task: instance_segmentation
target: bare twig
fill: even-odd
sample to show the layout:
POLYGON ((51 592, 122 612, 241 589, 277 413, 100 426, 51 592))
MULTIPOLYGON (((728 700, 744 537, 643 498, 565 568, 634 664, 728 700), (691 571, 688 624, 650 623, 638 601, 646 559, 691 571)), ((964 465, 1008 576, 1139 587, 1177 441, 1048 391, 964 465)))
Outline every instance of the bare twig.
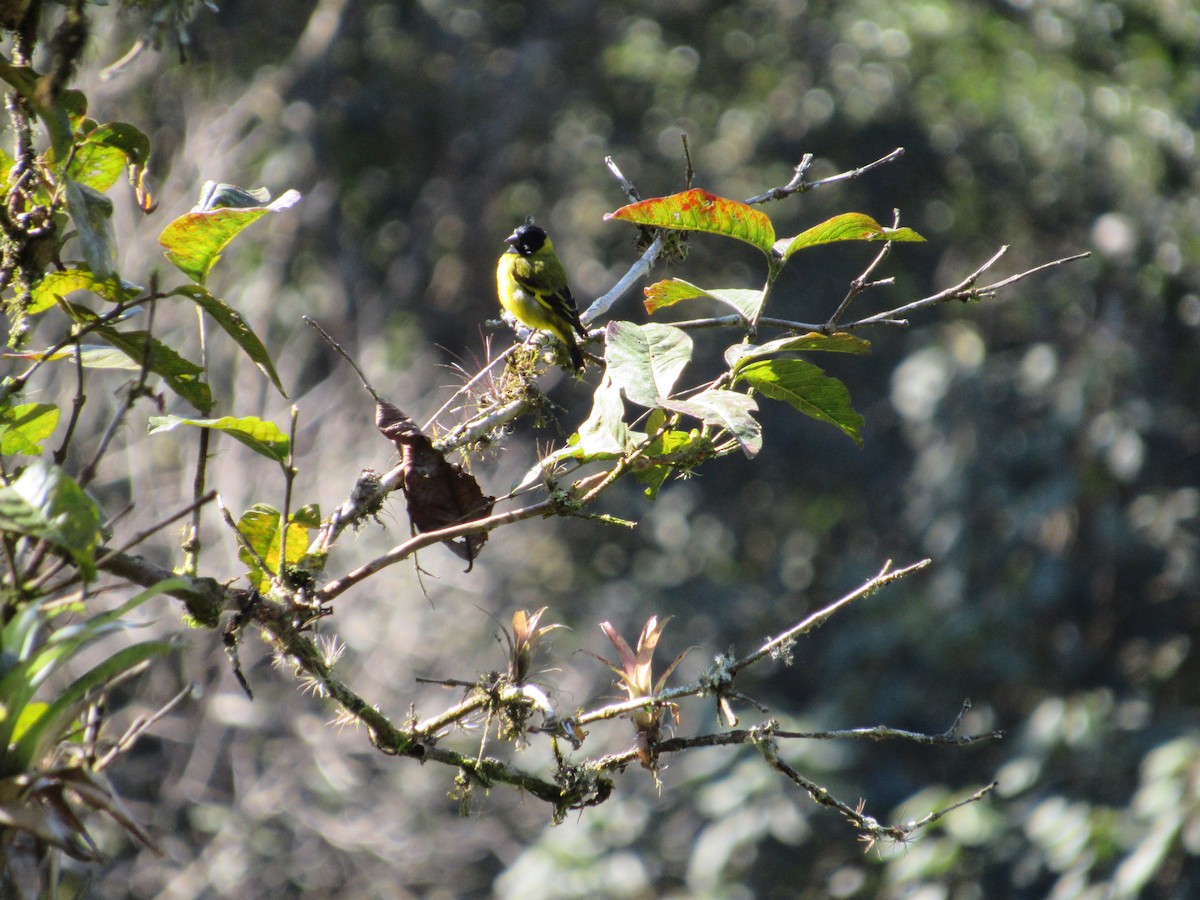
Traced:
POLYGON ((804 177, 813 162, 813 154, 806 154, 794 170, 794 177, 785 185, 771 189, 764 193, 746 200, 746 204, 758 204, 781 199, 796 193, 804 193, 820 186, 856 178, 877 167, 898 160, 904 153, 904 148, 898 147, 886 155, 864 166, 811 182, 805 181, 804 177))
POLYGON ((1090 253, 1083 253, 1061 258, 1045 263, 983 287, 975 286, 980 277, 994 265, 1007 252, 1008 246, 1002 246, 994 255, 960 282, 937 293, 901 306, 847 324, 841 327, 849 329, 878 324, 908 324, 903 317, 912 312, 930 306, 955 300, 968 301, 991 297, 1000 289, 1046 269, 1088 257, 1090 253))
POLYGON ((784 653, 796 637, 816 629, 843 607, 874 592, 884 586, 931 565, 931 560, 926 559, 897 570, 891 570, 891 560, 886 563, 878 574, 853 591, 811 615, 793 627, 766 642, 761 648, 730 664, 728 673, 732 676, 766 656, 784 653))

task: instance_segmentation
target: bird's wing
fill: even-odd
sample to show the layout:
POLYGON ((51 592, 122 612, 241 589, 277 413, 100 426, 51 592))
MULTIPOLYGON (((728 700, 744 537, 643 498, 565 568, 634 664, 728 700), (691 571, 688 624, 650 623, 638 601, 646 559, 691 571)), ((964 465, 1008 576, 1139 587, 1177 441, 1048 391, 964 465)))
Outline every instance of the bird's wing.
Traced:
POLYGON ((569 288, 565 283, 555 290, 550 290, 543 284, 539 284, 537 277, 523 271, 521 265, 513 267, 512 277, 521 288, 535 296, 555 313, 571 324, 580 336, 586 338, 588 335, 580 320, 577 306, 569 288))

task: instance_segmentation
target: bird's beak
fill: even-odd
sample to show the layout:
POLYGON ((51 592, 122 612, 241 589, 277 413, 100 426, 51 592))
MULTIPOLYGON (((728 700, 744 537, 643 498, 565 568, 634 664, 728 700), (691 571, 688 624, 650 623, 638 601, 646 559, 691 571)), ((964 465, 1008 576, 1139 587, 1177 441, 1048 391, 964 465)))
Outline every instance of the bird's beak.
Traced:
POLYGON ((514 233, 507 237, 504 242, 509 245, 515 247, 519 239, 518 236, 518 232, 514 230, 514 233))

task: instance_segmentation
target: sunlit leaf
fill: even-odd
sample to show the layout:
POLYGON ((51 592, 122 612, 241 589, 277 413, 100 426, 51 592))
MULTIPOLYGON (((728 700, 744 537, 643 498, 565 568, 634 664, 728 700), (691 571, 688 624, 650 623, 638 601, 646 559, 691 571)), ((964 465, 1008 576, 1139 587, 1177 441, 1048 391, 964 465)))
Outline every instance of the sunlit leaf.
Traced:
POLYGON ((228 434, 257 453, 282 464, 287 461, 290 445, 289 438, 273 422, 255 417, 223 417, 215 419, 198 419, 169 415, 149 417, 149 435, 169 431, 180 425, 212 429, 228 434))
POLYGON ((844 213, 812 227, 792 238, 784 238, 775 244, 775 252, 785 261, 798 251, 810 247, 842 241, 899 241, 904 242, 925 241, 918 233, 908 228, 886 228, 869 216, 859 213, 844 213))
POLYGON ((148 137, 136 127, 126 123, 116 122, 97 126, 75 143, 67 172, 68 176, 89 187, 101 192, 107 191, 118 179, 125 168, 129 168, 131 181, 137 186, 150 156, 150 143, 148 137))
POLYGON ((16 454, 39 455, 42 451, 41 442, 53 433, 59 421, 59 408, 53 404, 35 403, 0 408, 0 453, 7 456, 16 454))
POLYGON ((741 366, 752 360, 784 352, 811 352, 816 351, 861 354, 870 352, 870 342, 846 332, 839 332, 829 335, 816 332, 812 332, 802 335, 782 338, 759 345, 745 344, 733 344, 725 351, 725 362, 735 371, 741 366))
POLYGON ((94 553, 101 539, 99 508, 70 475, 60 468, 44 460, 33 460, 9 486, 0 486, 0 530, 27 535, 45 540, 70 554, 85 580, 92 580, 96 573, 94 553))
MULTIPOLYGON (((270 588, 272 577, 281 574, 280 558, 283 517, 280 511, 266 504, 256 504, 237 521, 237 528, 247 543, 268 567, 264 572, 253 555, 244 548, 239 549, 239 559, 252 569, 247 576, 253 587, 263 592, 270 588)), ((292 516, 287 527, 286 566, 294 566, 305 556, 309 543, 310 527, 292 516)))
POLYGON ((241 315, 226 302, 215 297, 207 290, 199 285, 189 285, 177 289, 173 294, 186 297, 198 304, 238 345, 271 382, 283 396, 287 396, 266 347, 241 315))
POLYGON ((665 197, 653 198, 630 204, 606 215, 605 219, 617 219, 655 227, 704 232, 732 237, 754 245, 765 253, 769 253, 775 241, 775 232, 769 217, 760 211, 741 202, 719 197, 701 189, 694 189, 665 197))
POLYGON ((46 274, 32 289, 32 303, 26 312, 33 314, 54 306, 59 298, 64 298, 78 290, 88 290, 111 302, 122 302, 134 299, 143 292, 143 288, 112 275, 106 278, 99 278, 88 268, 76 265, 46 274))
POLYGON ((684 400, 667 400, 663 404, 666 408, 699 419, 707 424, 724 428, 736 440, 747 457, 752 458, 762 449, 762 426, 751 416, 758 408, 754 399, 742 393, 728 390, 712 389, 684 400))
POLYGON ((763 295, 762 290, 740 289, 703 289, 681 279, 666 279, 646 288, 644 305, 648 313, 652 314, 658 310, 686 300, 704 298, 718 301, 733 308, 745 321, 752 321, 761 307, 763 295))
POLYGON ((738 370, 737 381, 745 381, 767 397, 787 402, 806 415, 836 426, 861 446, 862 442, 860 431, 864 423, 863 417, 852 407, 849 392, 844 383, 837 379, 826 375, 818 366, 801 359, 772 359, 751 362, 738 370))
POLYGON ((644 493, 649 499, 655 499, 661 487, 672 473, 686 470, 691 467, 686 461, 690 455, 696 459, 698 448, 711 446, 708 440, 696 429, 690 432, 670 429, 658 433, 662 428, 666 418, 662 410, 654 410, 647 420, 647 434, 656 434, 655 438, 645 447, 633 465, 636 479, 646 486, 644 493))
POLYGON ((607 365, 607 373, 630 401, 651 408, 662 406, 662 400, 670 395, 679 376, 692 357, 692 340, 685 332, 672 326, 653 323, 642 325, 621 321, 612 321, 606 328, 605 358, 607 365))
POLYGON ((619 388, 607 373, 594 393, 592 410, 587 420, 578 428, 578 442, 572 445, 570 457, 582 459, 613 458, 621 455, 627 448, 629 440, 629 431, 624 419, 624 409, 619 388))
POLYGON ((168 224, 159 237, 168 259, 187 276, 198 284, 203 284, 225 247, 246 228, 268 213, 288 209, 300 200, 300 193, 290 189, 273 202, 266 204, 261 197, 245 192, 253 201, 264 205, 236 207, 225 206, 194 209, 168 224))

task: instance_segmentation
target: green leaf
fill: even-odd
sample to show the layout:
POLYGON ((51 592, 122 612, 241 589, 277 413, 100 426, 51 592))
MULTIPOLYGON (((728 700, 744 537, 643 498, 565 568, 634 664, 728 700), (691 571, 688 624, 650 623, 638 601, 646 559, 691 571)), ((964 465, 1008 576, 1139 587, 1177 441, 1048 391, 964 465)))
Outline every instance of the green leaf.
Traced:
POLYGON ((63 733, 77 715, 77 706, 89 693, 102 689, 119 676, 152 659, 166 654, 174 646, 168 641, 147 641, 124 648, 113 654, 74 681, 56 697, 13 743, 4 761, 5 774, 26 770, 39 762, 51 748, 65 737, 63 733))
POLYGON ((62 270, 48 273, 32 290, 32 302, 27 312, 33 315, 54 306, 58 299, 65 298, 75 291, 88 290, 111 302, 124 302, 134 299, 143 292, 143 288, 112 275, 106 278, 99 278, 88 268, 75 265, 62 270))
MULTIPOLYGON (((269 212, 280 211, 290 207, 300 200, 299 193, 290 189, 275 201, 267 205, 213 208, 196 208, 168 224, 159 237, 160 243, 164 246, 167 258, 188 277, 198 284, 203 284, 226 246, 247 227, 269 212)), ((263 202, 263 198, 245 192, 252 202, 263 202)), ((212 199, 205 201, 211 207, 212 199)))
POLYGON ((266 347, 240 314, 226 302, 215 297, 201 285, 189 285, 177 289, 173 294, 186 297, 198 304, 238 345, 271 382, 281 395, 287 396, 266 347))
POLYGON ((605 358, 607 365, 607 373, 630 401, 651 408, 662 406, 662 400, 670 395, 681 372, 691 359, 693 341, 685 332, 672 326, 653 323, 645 325, 613 320, 606 328, 605 358))
POLYGON ((686 300, 703 298, 715 300, 731 307, 747 322, 753 321, 762 305, 763 294, 762 290, 740 289, 718 289, 706 290, 683 280, 671 278, 657 283, 646 288, 644 305, 648 313, 652 314, 658 310, 686 300))
MULTIPOLYGON (((187 360, 166 345, 142 331, 121 331, 107 325, 93 327, 94 334, 118 349, 140 365, 145 359, 148 370, 163 377, 170 389, 189 402, 202 413, 210 412, 213 404, 210 387, 198 377, 203 374, 203 368, 187 360)), ((63 307, 73 319, 80 324, 91 325, 100 317, 83 307, 63 301, 63 307)))
POLYGON ((99 192, 107 191, 117 180, 127 165, 130 169, 132 179, 136 183, 149 158, 150 152, 150 142, 146 135, 132 125, 118 122, 95 126, 75 142, 66 175, 99 192))
POLYGON ((753 398, 739 392, 714 388, 685 400, 669 400, 662 403, 665 408, 699 419, 707 424, 723 428, 735 438, 748 458, 752 458, 762 449, 762 426, 750 415, 759 408, 753 398))
POLYGON ((108 190, 119 178, 126 164, 126 156, 120 149, 87 140, 77 145, 68 170, 68 176, 80 184, 100 192, 108 190))
POLYGON ((628 427, 624 421, 624 406, 621 399, 620 390, 609 374, 605 374, 594 394, 592 410, 588 418, 579 428, 577 434, 578 440, 566 449, 570 450, 569 457, 586 460, 619 457, 628 447, 630 438, 628 427))
MULTIPOLYGON (((244 548, 239 549, 239 559, 252 570, 246 575, 252 586, 260 591, 267 591, 271 586, 272 577, 280 574, 280 541, 283 524, 281 511, 265 504, 256 504, 238 520, 237 527, 246 542, 268 566, 268 572, 260 568, 253 555, 244 548)), ((290 519, 287 533, 286 566, 295 566, 306 554, 309 543, 310 528, 293 515, 290 519)))
POLYGON ((84 258, 91 272, 100 280, 106 280, 113 275, 112 248, 114 241, 111 225, 112 203, 107 197, 85 184, 67 176, 65 180, 67 209, 76 228, 84 258))
POLYGON ((67 110, 76 102, 78 91, 65 91, 59 96, 57 104, 43 102, 50 91, 39 90, 43 78, 29 66, 15 66, 0 59, 0 79, 4 80, 27 100, 30 106, 46 125, 56 156, 64 160, 69 154, 73 139, 70 117, 67 110))
POLYGON ((40 455, 42 451, 41 442, 50 436, 57 426, 59 418, 59 408, 52 404, 37 403, 0 408, 0 455, 40 455))
POLYGON ((259 454, 282 464, 287 462, 290 445, 289 438, 273 422, 255 417, 223 417, 215 419, 199 419, 169 415, 151 417, 149 435, 169 431, 182 424, 224 432, 259 454))
POLYGON ((849 392, 842 381, 824 374, 822 369, 804 360, 794 359, 772 359, 749 363, 738 370, 737 381, 745 381, 766 396, 787 402, 806 415, 835 425, 861 446, 862 442, 860 431, 864 423, 863 417, 852 408, 849 392))
POLYGON ((130 166, 141 167, 148 163, 151 151, 150 139, 139 129, 131 124, 120 122, 113 122, 98 126, 91 134, 87 135, 86 141, 118 149, 124 154, 130 166))
MULTIPOLYGON (((141 367, 140 363, 135 362, 119 350, 108 346, 78 345, 81 357, 80 362, 85 368, 116 369, 139 371, 141 367)), ((68 360, 74 362, 77 350, 76 346, 63 348, 52 354, 47 351, 30 351, 0 354, 0 358, 15 359, 59 361, 68 360)))
POLYGON ((726 351, 724 357, 727 364, 734 371, 752 360, 784 352, 810 352, 814 351, 862 354, 870 352, 870 343, 847 332, 839 332, 829 335, 816 332, 810 332, 803 335, 787 337, 771 341, 761 345, 737 344, 730 346, 726 351))
POLYGON ((768 216, 747 204, 714 195, 701 189, 695 189, 665 197, 653 198, 627 205, 605 216, 605 220, 618 219, 644 225, 670 229, 697 231, 727 236, 750 243, 769 254, 775 242, 775 231, 768 216))
POLYGON ((799 250, 825 244, 844 241, 914 241, 923 242, 924 238, 910 228, 885 228, 869 216, 859 213, 843 213, 808 229, 795 237, 782 239, 774 245, 775 253, 785 261, 799 250))
POLYGON ((295 511, 291 516, 291 521, 303 525, 313 528, 321 527, 322 521, 319 504, 308 504, 295 511))
MULTIPOLYGON (((672 473, 689 469, 699 460, 696 451, 702 447, 712 449, 709 441, 696 430, 689 432, 670 429, 665 431, 648 444, 634 464, 634 473, 637 480, 646 486, 644 493, 650 499, 656 499, 661 486, 672 473)), ((647 434, 655 434, 662 428, 666 417, 662 410, 654 410, 647 420, 647 434)))
POLYGON ((96 504, 64 470, 43 460, 33 460, 12 484, 0 487, 0 530, 43 539, 70 554, 85 581, 91 581, 96 575, 94 553, 101 540, 101 514, 96 504))

